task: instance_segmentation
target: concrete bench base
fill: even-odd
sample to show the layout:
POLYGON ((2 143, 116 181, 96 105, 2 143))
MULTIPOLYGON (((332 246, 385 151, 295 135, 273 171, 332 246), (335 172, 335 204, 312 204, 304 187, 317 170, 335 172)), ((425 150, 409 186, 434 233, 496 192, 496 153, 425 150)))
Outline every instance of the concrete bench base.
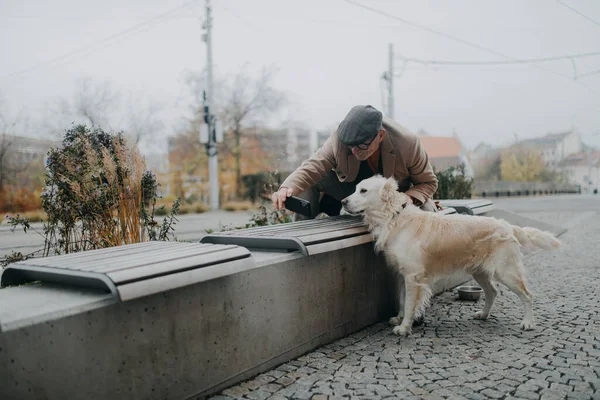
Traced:
POLYGON ((126 302, 116 302, 104 293, 84 293, 77 289, 56 288, 50 285, 30 285, 0 290, 0 318, 4 331, 0 336, 0 380, 4 399, 181 398, 210 394, 351 333, 390 317, 397 311, 396 280, 379 255, 374 257, 371 243, 351 248, 307 257, 296 254, 253 252, 259 268, 126 302), (7 301, 12 298, 28 299, 25 315, 8 311, 7 301))

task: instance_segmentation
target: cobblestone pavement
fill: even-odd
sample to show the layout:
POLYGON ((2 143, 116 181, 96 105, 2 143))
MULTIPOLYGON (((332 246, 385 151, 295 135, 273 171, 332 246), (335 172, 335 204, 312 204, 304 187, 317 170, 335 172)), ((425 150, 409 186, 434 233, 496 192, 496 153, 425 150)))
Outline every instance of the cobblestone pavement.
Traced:
MULTIPOLYGON (((435 298, 427 312, 424 325, 413 329, 412 336, 400 339, 391 333, 391 327, 382 323, 337 341, 280 366, 251 380, 225 390, 212 399, 248 398, 254 399, 432 399, 600 399, 600 212, 584 210, 586 226, 580 223, 560 238, 566 244, 562 250, 551 253, 533 252, 526 254, 525 261, 534 298, 534 310, 538 326, 532 331, 520 331, 519 324, 524 313, 516 295, 499 285, 500 292, 488 321, 473 320, 472 315, 483 306, 483 298, 476 303, 458 301, 455 292, 447 292, 435 298)), ((573 211, 566 213, 527 213, 529 217, 565 225, 574 218, 573 211)))

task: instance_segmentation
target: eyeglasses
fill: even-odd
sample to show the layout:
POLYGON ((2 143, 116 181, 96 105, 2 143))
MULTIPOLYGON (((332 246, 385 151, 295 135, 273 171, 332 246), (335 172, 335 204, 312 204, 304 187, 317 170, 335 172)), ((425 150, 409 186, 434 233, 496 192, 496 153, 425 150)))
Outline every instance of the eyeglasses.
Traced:
POLYGON ((367 150, 377 136, 376 134, 368 143, 362 143, 358 145, 355 145, 349 146, 350 149, 355 148, 357 148, 361 150, 367 150))

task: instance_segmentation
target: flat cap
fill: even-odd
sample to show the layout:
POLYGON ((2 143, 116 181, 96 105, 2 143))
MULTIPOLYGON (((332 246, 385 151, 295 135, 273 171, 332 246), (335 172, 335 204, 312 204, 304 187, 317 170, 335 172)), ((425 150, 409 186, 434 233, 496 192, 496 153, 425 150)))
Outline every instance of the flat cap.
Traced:
POLYGON ((348 146, 358 145, 372 140, 380 130, 382 122, 382 113, 370 105, 359 105, 353 107, 338 127, 338 136, 341 142, 348 146))

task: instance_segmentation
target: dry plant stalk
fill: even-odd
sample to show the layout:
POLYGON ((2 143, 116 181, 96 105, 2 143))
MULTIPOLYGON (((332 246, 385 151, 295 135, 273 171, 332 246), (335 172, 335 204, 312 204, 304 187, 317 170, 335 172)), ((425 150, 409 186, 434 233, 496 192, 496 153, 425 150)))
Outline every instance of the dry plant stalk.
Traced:
MULTIPOLYGON (((112 141, 114 157, 107 148, 103 148, 101 158, 93 149, 88 139, 83 137, 82 142, 85 158, 81 164, 89 166, 89 170, 81 174, 78 168, 69 163, 67 169, 71 176, 77 176, 81 179, 77 182, 68 181, 75 198, 76 203, 89 205, 85 208, 93 215, 87 215, 85 225, 81 237, 77 238, 74 231, 69 234, 69 242, 88 242, 92 248, 116 246, 124 244, 138 243, 144 240, 143 229, 140 218, 142 199, 141 181, 145 170, 145 161, 136 147, 129 148, 123 138, 123 144, 116 137, 112 141), (87 235, 83 234, 87 229, 87 235)), ((81 243, 82 248, 88 247, 81 243)), ((68 180, 67 176, 61 179, 68 180)))

